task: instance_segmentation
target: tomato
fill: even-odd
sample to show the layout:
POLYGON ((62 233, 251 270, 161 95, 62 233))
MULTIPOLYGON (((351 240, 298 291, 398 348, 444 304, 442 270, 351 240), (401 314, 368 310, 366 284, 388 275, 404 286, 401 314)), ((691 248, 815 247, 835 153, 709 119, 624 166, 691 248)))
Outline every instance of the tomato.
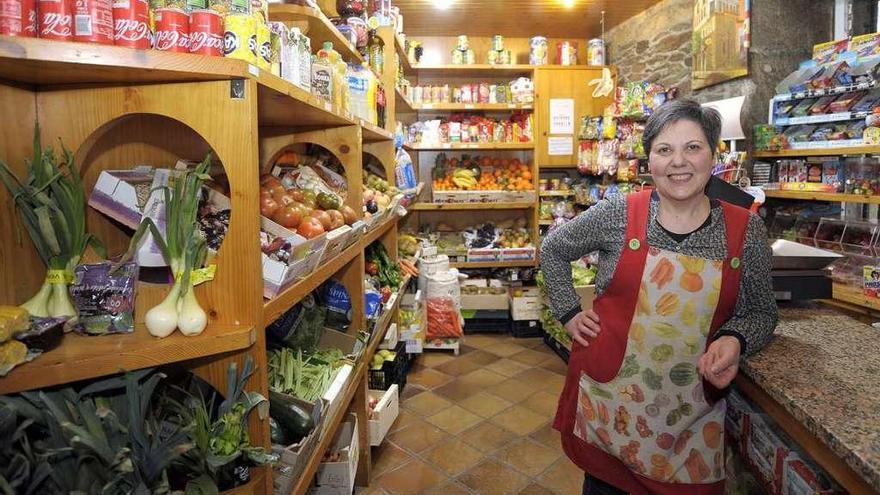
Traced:
POLYGON ((273 195, 273 199, 275 199, 280 205, 285 206, 294 203, 293 198, 289 194, 285 193, 280 193, 282 194, 273 195))
POLYGON ((343 215, 340 211, 336 210, 329 210, 325 213, 330 214, 331 220, 330 230, 334 230, 341 227, 345 225, 345 219, 343 215))
POLYGON ((325 231, 323 227, 319 221, 313 217, 307 217, 301 221, 297 229, 298 234, 307 239, 311 239, 324 233, 325 231))
POLYGON ((281 194, 285 194, 286 190, 280 182, 276 183, 270 183, 265 186, 271 194, 274 197, 281 194))
POLYGON ((281 207, 278 210, 272 218, 275 222, 284 227, 290 229, 295 229, 302 222, 302 217, 296 207, 288 204, 281 207))
POLYGON ((345 224, 351 225, 357 221, 357 217, 356 213, 354 209, 347 205, 343 205, 340 210, 344 218, 345 224))
POLYGON ((261 215, 268 218, 272 218, 277 211, 281 205, 270 196, 266 195, 261 195, 260 202, 260 209, 261 215))
POLYGON ((281 185, 281 181, 276 177, 270 174, 264 174, 260 176, 260 185, 264 187, 268 188, 273 185, 281 185))
POLYGON ((315 210, 311 213, 311 217, 316 218, 321 224, 324 230, 331 230, 332 219, 329 213, 325 211, 319 210, 315 210))

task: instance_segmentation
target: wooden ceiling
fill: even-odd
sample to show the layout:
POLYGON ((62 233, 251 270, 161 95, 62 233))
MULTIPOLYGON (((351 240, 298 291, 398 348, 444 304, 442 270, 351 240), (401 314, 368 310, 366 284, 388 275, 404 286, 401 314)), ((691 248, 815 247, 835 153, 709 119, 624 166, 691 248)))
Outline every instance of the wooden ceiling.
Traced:
POLYGON ((658 0, 573 0, 573 8, 564 7, 564 0, 394 0, 393 5, 399 6, 404 18, 404 31, 409 36, 455 36, 462 33, 471 36, 489 36, 500 34, 509 37, 529 37, 539 35, 557 38, 588 38, 599 37, 601 33, 601 12, 605 10, 606 30, 639 13, 658 2, 658 0), (447 9, 439 9, 434 4, 438 2, 452 2, 447 9))

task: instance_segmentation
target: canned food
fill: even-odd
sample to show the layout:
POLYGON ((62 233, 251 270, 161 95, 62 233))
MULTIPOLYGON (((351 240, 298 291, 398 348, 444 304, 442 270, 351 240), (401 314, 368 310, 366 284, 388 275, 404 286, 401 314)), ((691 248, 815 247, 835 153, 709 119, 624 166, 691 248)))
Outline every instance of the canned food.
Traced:
POLYGON ((490 50, 487 54, 487 63, 490 65, 494 65, 498 64, 498 52, 494 50, 490 50))
POLYGON ((215 56, 223 56, 224 21, 220 14, 211 10, 197 10, 190 13, 190 52, 206 55, 215 56))
POLYGON ((36 0, 0 0, 0 35, 27 37, 37 37, 37 15, 36 0))
POLYGON ((490 85, 485 82, 479 84, 478 99, 474 102, 483 103, 489 103, 490 95, 490 85))
POLYGON ((266 71, 271 71, 271 55, 270 34, 270 30, 268 26, 265 22, 261 22, 259 16, 255 21, 257 25, 256 34, 256 43, 258 48, 257 59, 257 64, 260 69, 266 71))
POLYGON ((601 66, 605 65, 605 44, 603 39, 591 39, 588 43, 588 65, 595 66, 601 66))
POLYGON ((466 35, 459 35, 457 39, 457 49, 461 51, 467 51, 469 48, 469 43, 468 36, 466 35))
POLYGON ((444 84, 441 89, 441 94, 440 101, 446 103, 447 103, 451 101, 451 95, 450 88, 448 84, 444 84))
POLYGON ((531 65, 546 65, 548 62, 548 45, 547 38, 542 36, 537 36, 530 39, 530 56, 529 60, 531 65))
POLYGON ((500 51, 504 50, 504 40, 502 35, 494 35, 493 37, 492 46, 492 50, 495 51, 500 51))
POLYGON ((413 103, 422 103, 423 99, 423 87, 421 86, 416 86, 413 90, 413 103))
POLYGON ((437 85, 431 87, 431 98, 432 102, 437 103, 441 102, 442 100, 441 96, 442 90, 441 86, 437 85))
POLYGON ((114 29, 111 0, 75 0, 74 33, 74 41, 107 44, 113 44, 114 38, 114 29))
POLYGON ((69 0, 38 0, 39 37, 46 39, 68 41, 73 40, 73 2, 69 0))
POLYGON ((256 65, 256 50, 251 45, 256 45, 256 21, 255 17, 245 14, 235 14, 226 16, 224 26, 224 56, 243 60, 249 63, 256 65))
POLYGON ((149 49, 151 45, 150 16, 148 0, 116 0, 113 4, 114 32, 114 43, 118 46, 124 46, 139 49, 149 49))
POLYGON ((275 75, 280 77, 281 75, 282 43, 282 34, 270 29, 270 53, 271 63, 270 72, 275 75))
POLYGON ((562 41, 557 44, 557 64, 564 66, 570 66, 577 65, 577 43, 572 41, 562 41))
POLYGON ((189 52, 189 17, 183 10, 176 8, 161 8, 155 10, 156 31, 154 48, 163 51, 180 52, 184 53, 189 52))
POLYGON ((497 89, 498 85, 492 84, 489 88, 489 99, 488 103, 489 103, 493 104, 498 103, 497 96, 497 89))

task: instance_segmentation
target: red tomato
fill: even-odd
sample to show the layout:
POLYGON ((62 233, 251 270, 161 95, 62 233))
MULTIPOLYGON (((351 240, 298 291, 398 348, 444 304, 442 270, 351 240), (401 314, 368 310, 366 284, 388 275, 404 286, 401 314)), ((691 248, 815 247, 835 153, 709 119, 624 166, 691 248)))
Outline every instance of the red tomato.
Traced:
POLYGON ((319 221, 313 217, 307 217, 300 222, 297 231, 298 234, 307 239, 311 239, 324 233, 325 231, 323 227, 319 221))

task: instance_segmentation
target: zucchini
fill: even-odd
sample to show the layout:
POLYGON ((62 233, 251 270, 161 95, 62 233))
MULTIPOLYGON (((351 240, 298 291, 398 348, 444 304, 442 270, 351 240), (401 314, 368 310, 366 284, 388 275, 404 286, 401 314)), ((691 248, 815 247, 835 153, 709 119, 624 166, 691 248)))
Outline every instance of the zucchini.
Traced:
POLYGON ((285 430, 280 427, 278 423, 274 418, 270 416, 269 420, 270 430, 270 440, 273 445, 277 445, 286 446, 291 444, 289 440, 285 430))
POLYGON ((270 416, 275 419, 279 426, 286 434, 291 444, 297 443, 305 437, 314 429, 315 423, 312 415, 297 402, 294 397, 288 395, 270 391, 270 416))

